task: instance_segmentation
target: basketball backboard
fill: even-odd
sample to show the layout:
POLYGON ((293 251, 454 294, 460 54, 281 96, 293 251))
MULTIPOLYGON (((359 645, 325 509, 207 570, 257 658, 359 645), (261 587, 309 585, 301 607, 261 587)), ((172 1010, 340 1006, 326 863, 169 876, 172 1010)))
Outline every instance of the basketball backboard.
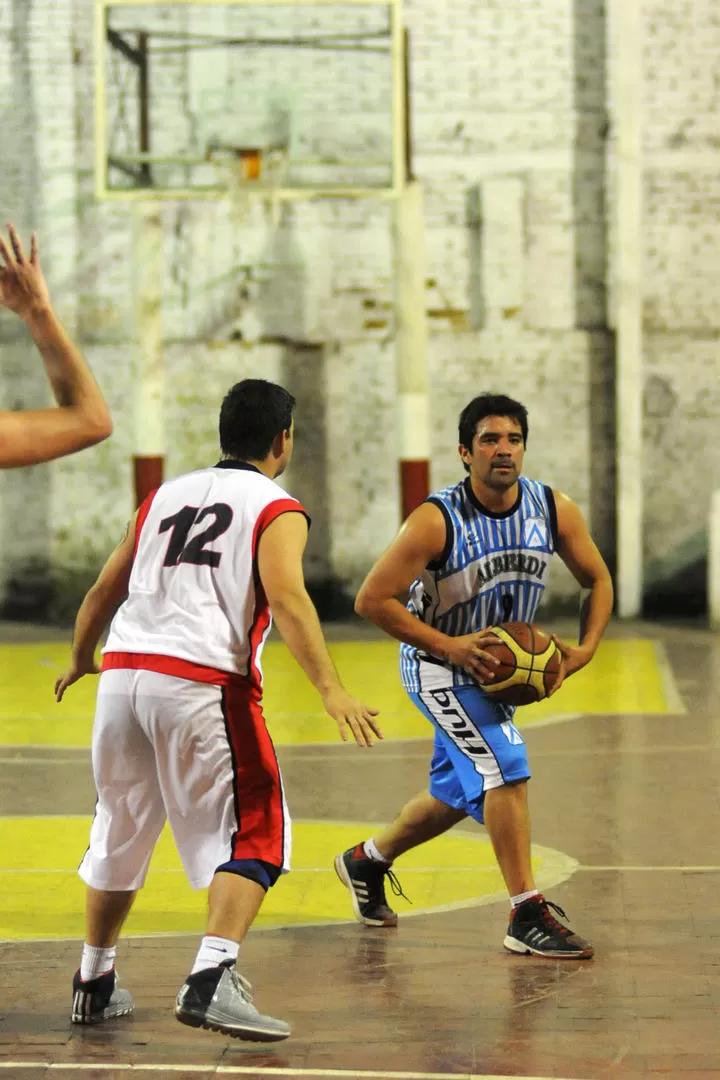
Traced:
POLYGON ((102 199, 223 197, 233 189, 244 197, 291 199, 326 196, 393 197, 406 182, 406 79, 401 0, 171 0, 96 0, 96 194, 102 199))

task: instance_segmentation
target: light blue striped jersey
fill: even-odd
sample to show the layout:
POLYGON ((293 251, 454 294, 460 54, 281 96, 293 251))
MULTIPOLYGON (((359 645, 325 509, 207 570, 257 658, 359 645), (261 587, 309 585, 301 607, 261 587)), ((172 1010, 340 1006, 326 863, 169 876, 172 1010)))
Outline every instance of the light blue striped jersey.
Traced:
MULTIPOLYGON (((513 508, 501 513, 490 512, 479 503, 468 478, 427 498, 441 509, 446 523, 446 546, 439 560, 430 564, 411 587, 407 608, 415 617, 451 636, 461 636, 506 621, 532 621, 547 582, 550 561, 557 545, 557 522, 554 496, 551 488, 524 477, 519 478, 518 498, 513 508)), ((401 679, 406 690, 417 693, 423 690, 450 686, 477 685, 468 673, 404 643, 400 651, 401 679)))

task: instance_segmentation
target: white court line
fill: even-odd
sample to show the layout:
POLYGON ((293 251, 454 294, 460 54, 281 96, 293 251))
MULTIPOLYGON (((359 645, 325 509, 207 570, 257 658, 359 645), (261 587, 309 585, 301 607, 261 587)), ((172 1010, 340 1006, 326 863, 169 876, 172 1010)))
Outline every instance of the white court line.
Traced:
POLYGON ((171 1064, 95 1063, 23 1062, 0 1062, 0 1069, 45 1069, 57 1071, 117 1071, 156 1072, 160 1071, 218 1075, 253 1075, 264 1074, 273 1076, 304 1077, 369 1078, 373 1080, 562 1080, 562 1078, 501 1076, 495 1074, 439 1073, 328 1069, 309 1069, 274 1067, 171 1064))
POLYGON ((660 674, 663 693, 670 712, 674 714, 687 714, 687 709, 677 686, 672 668, 664 642, 657 640, 653 641, 656 661, 660 674))
MULTIPOLYGON (((417 873, 428 873, 463 872, 473 873, 488 872, 500 873, 499 868, 495 864, 486 866, 471 865, 457 866, 424 866, 402 867, 402 875, 417 873)), ((77 874, 77 866, 64 868, 26 868, 4 867, 0 866, 0 874, 35 874, 39 873, 48 874, 77 874)), ((292 868, 292 875, 305 874, 326 873, 331 875, 335 874, 334 866, 292 868)), ((185 874, 182 867, 174 868, 153 868, 152 874, 185 874)))
POLYGON ((31 757, 0 757, 0 764, 7 765, 14 765, 16 764, 26 766, 36 764, 52 765, 61 764, 77 765, 84 762, 84 758, 76 757, 55 757, 51 758, 31 757))
POLYGON ((579 865, 577 871, 604 872, 647 872, 651 871, 670 872, 716 873, 720 871, 720 865, 636 865, 632 866, 622 865, 579 865))
MULTIPOLYGON (((590 872, 645 872, 649 871, 672 872, 698 872, 715 873, 720 872, 720 865, 707 864, 699 865, 588 865, 577 865, 575 872, 583 871, 590 872)), ((473 873, 491 872, 500 873, 496 866, 481 867, 475 866, 436 866, 402 867, 403 876, 415 873, 442 873, 446 872, 473 873)), ((0 868, 0 875, 9 874, 77 874, 77 868, 0 868)), ((292 875, 323 873, 334 874, 333 867, 293 868, 292 875)), ((153 868, 153 874, 184 874, 183 868, 153 868)), ((437 911, 442 909, 434 907, 424 911, 437 911)), ((471 904, 478 904, 479 900, 473 899, 471 904)))

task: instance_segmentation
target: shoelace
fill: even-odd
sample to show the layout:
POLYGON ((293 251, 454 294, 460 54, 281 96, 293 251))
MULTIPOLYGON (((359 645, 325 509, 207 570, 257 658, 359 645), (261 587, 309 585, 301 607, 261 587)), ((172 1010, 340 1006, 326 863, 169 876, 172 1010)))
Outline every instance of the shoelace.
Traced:
POLYGON ((404 893, 397 877, 391 869, 387 869, 385 873, 390 885, 393 894, 406 900, 410 904, 412 905, 412 901, 404 893))
POLYGON ((551 908, 560 915, 563 919, 567 919, 566 913, 560 906, 550 901, 544 900, 540 903, 543 910, 542 918, 544 923, 555 931, 560 933, 566 936, 570 936, 573 932, 570 928, 560 923, 548 909, 551 908))
POLYGON ((245 1001, 249 1004, 253 1004, 251 984, 237 970, 234 966, 229 969, 231 979, 234 985, 245 1001))

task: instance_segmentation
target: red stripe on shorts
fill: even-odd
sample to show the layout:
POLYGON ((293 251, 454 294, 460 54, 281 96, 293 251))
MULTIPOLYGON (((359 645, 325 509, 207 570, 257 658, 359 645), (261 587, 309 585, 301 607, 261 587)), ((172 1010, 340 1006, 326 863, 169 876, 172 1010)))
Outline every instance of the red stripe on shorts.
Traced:
POLYGON ((224 686, 222 693, 227 733, 230 743, 235 774, 235 798, 239 827, 232 840, 232 859, 258 859, 279 867, 283 865, 285 824, 281 776, 273 744, 265 723, 258 691, 246 684, 224 686))

